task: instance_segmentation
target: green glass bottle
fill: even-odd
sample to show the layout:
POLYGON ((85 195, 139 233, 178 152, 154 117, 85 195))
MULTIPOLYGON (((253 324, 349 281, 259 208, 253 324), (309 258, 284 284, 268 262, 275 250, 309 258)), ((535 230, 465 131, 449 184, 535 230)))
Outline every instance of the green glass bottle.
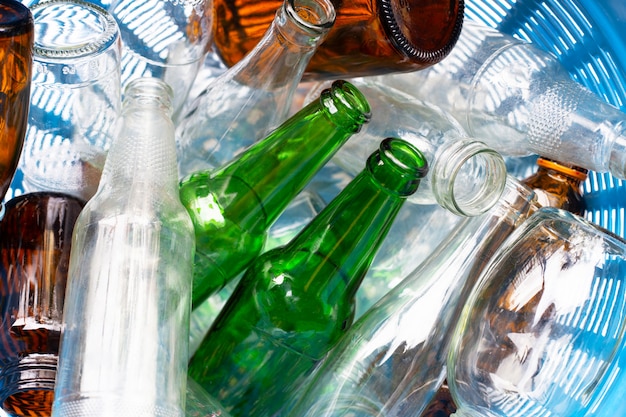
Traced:
POLYGON ((353 322, 355 294, 394 218, 407 197, 415 192, 427 170, 427 163, 422 153, 402 139, 387 138, 369 158, 365 169, 298 234, 287 244, 264 253, 251 264, 191 360, 189 366, 189 375, 220 402, 234 416, 271 416, 277 414, 305 380, 307 375, 353 322))
POLYGON ((194 308, 241 273, 262 250, 269 228, 291 201, 349 137, 358 131, 370 119, 370 107, 364 95, 350 83, 337 80, 330 88, 321 92, 319 100, 312 102, 286 121, 262 140, 251 146, 237 158, 225 166, 215 171, 207 170, 192 174, 180 182, 180 198, 192 218, 196 235, 196 248, 192 302, 194 308))

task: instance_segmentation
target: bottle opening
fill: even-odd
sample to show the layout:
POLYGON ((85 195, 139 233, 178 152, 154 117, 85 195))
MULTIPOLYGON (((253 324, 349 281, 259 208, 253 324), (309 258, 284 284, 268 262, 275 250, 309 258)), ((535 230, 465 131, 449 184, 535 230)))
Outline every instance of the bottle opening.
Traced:
POLYGON ((333 26, 336 16, 335 9, 332 3, 328 0, 291 0, 285 3, 287 10, 299 24, 311 30, 327 29, 333 26))
POLYGON ((397 138, 386 138, 381 142, 380 149, 381 157, 393 162, 393 166, 399 171, 406 175, 411 175, 417 178, 422 178, 428 173, 428 166, 426 158, 423 153, 414 146, 404 140, 397 138))
POLYGON ((329 89, 322 91, 322 100, 326 102, 328 110, 335 115, 337 106, 343 106, 345 112, 350 119, 349 124, 351 125, 356 122, 359 126, 364 123, 368 122, 371 118, 371 108, 369 103, 363 93, 352 84, 343 80, 336 80, 329 89), (324 98, 330 98, 330 100, 324 98))
POLYGON ((31 9, 34 20, 35 38, 34 51, 37 58, 52 59, 69 59, 98 54, 107 49, 118 39, 118 27, 113 17, 104 9, 96 5, 78 0, 48 0, 34 5, 31 9))
POLYGON ((506 163, 501 155, 481 142, 461 140, 454 143, 435 156, 431 181, 434 195, 438 202, 444 207, 457 215, 468 216, 476 216, 485 212, 498 202, 504 190, 507 176, 506 163))
POLYGON ((462 28, 464 16, 464 0, 457 0, 433 2, 418 0, 378 0, 378 4, 381 11, 382 24, 389 38, 393 40, 395 47, 401 52, 410 57, 426 62, 438 62, 450 53, 459 38, 462 28))

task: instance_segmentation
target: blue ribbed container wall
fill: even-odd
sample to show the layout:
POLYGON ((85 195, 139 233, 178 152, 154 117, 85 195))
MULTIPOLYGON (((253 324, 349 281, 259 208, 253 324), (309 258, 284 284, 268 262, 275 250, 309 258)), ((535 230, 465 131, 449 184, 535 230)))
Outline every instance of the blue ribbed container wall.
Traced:
MULTIPOLYGON (((554 53, 569 72, 572 78, 584 85, 610 103, 626 112, 626 3, 622 0, 551 0, 547 1, 533 0, 466 0, 466 16, 473 20, 483 22, 501 31, 531 42, 547 51, 554 53)), ((585 198, 587 206, 587 219, 607 229, 620 236, 625 238, 625 224, 626 191, 624 182, 610 175, 590 172, 588 181, 584 184, 585 198)))

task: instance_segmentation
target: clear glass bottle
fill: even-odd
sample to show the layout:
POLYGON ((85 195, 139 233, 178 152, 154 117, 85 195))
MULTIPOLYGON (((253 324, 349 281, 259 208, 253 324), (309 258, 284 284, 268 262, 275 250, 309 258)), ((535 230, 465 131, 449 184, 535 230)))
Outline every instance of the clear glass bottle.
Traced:
MULTIPOLYGON (((455 44, 462 27, 464 6, 464 0, 409 0, 405 1, 391 0, 362 0, 353 2, 334 1, 337 12, 336 23, 307 66, 306 77, 331 79, 379 74, 397 71, 414 71, 433 65, 446 57, 455 44)), ((242 59, 244 55, 254 47, 271 23, 275 10, 280 6, 281 0, 268 0, 261 2, 250 0, 213 0, 215 16, 213 36, 214 48, 226 65, 231 66, 242 59)))
MULTIPOLYGON (((345 143, 332 160, 347 172, 355 176, 362 169, 369 154, 377 149, 381 137, 399 137, 419 148, 426 156, 429 162, 430 169, 420 188, 420 192, 410 196, 409 201, 420 204, 439 204, 456 215, 471 216, 482 214, 494 205, 501 195, 505 185, 507 172, 504 160, 500 154, 477 139, 469 137, 461 125, 453 117, 437 107, 393 88, 383 87, 372 82, 367 78, 359 78, 350 81, 366 96, 372 110, 371 121, 345 143)), ((309 94, 313 94, 328 82, 314 85, 309 94)))
POLYGON ((254 49, 235 65, 210 82, 197 98, 185 107, 177 125, 179 176, 184 177, 195 171, 219 167, 230 161, 246 148, 269 133, 287 118, 293 96, 308 62, 334 22, 335 12, 331 0, 286 0, 278 9, 271 25, 254 49))
POLYGON ((423 154, 403 140, 387 137, 367 161, 366 168, 289 243, 260 255, 246 271, 236 289, 190 361, 189 375, 222 403, 233 416, 273 416, 282 409, 316 365, 350 326, 354 315, 354 297, 364 275, 398 211, 408 196, 416 191, 428 168, 423 154))
POLYGON ((483 215, 465 218, 438 247, 431 256, 362 316, 345 335, 309 379, 305 388, 296 394, 297 403, 289 415, 294 417, 367 416, 405 417, 420 415, 445 378, 446 357, 452 329, 459 316, 463 304, 480 272, 509 233, 521 224, 537 207, 533 192, 510 176, 505 191, 499 203, 483 215))
POLYGON ((480 139, 505 156, 524 156, 532 153, 599 172, 608 172, 619 178, 626 178, 626 114, 602 100, 596 95, 572 79, 554 56, 526 42, 499 32, 483 24, 466 20, 457 45, 445 60, 429 69, 405 74, 390 74, 377 77, 374 82, 395 88, 434 104, 451 114, 463 125, 469 135, 480 139))
POLYGON ((2 298, 0 309, 0 415, 23 416, 50 416, 59 350, 59 339, 62 326, 63 310, 72 235, 75 222, 84 205, 83 201, 69 195, 52 192, 25 193, 6 202, 6 212, 0 223, 0 293, 2 298))
MULTIPOLYGON (((587 170, 568 164, 561 163, 544 158, 538 158, 536 162, 538 167, 536 172, 520 182, 535 192, 537 202, 540 206, 557 208, 565 210, 577 215, 584 215, 585 205, 582 193, 582 183, 587 179, 587 170)), ((446 415, 449 415, 457 409, 446 381, 439 390, 430 405, 430 409, 423 413, 421 417, 438 416, 438 407, 448 410, 446 415)))
POLYGON ((3 211, 2 202, 17 168, 26 132, 30 95, 34 38, 34 21, 30 9, 17 0, 5 0, 0 5, 0 136, 0 195, 0 219, 3 211))
POLYGON ((196 249, 192 303, 194 308, 241 273, 261 251, 267 239, 267 231, 293 199, 345 141, 370 119, 370 109, 367 100, 358 89, 351 84, 343 81, 336 81, 331 88, 323 91, 318 99, 301 110, 282 124, 265 138, 250 147, 238 157, 220 169, 199 171, 182 180, 180 187, 181 199, 191 216, 195 229, 197 245, 196 249))
POLYGON ((175 147, 174 126, 171 120, 171 89, 159 79, 140 78, 128 84, 116 137, 109 151, 98 190, 82 211, 76 223, 70 261, 53 412, 52 416, 183 416, 184 412, 192 271, 195 240, 191 220, 179 199, 175 147))
POLYGON ((213 13, 211 0, 95 0, 108 4, 107 9, 113 15, 119 26, 122 40, 122 55, 120 67, 122 88, 126 87, 132 80, 142 77, 154 77, 165 81, 173 90, 172 107, 174 120, 183 106, 208 50, 212 39, 213 13))
POLYGON ((510 236, 499 249, 483 272, 467 301, 454 331, 448 357, 448 380, 452 394, 459 408, 454 415, 458 417, 595 416, 612 416, 621 413, 626 376, 623 371, 626 348, 625 298, 626 241, 576 215, 560 209, 542 208, 510 236))

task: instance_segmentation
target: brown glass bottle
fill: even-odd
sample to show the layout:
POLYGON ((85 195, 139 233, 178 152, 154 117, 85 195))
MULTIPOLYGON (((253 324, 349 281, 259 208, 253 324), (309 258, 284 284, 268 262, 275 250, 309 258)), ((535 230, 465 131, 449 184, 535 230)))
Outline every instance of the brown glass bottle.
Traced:
POLYGON ((47 192, 23 194, 7 201, 5 214, 0 223, 0 408, 11 415, 41 417, 50 416, 56 372, 64 298, 72 234, 75 221, 83 206, 83 201, 64 194, 47 192))
POLYGON ((587 178, 589 170, 568 164, 541 157, 537 159, 538 169, 536 173, 521 181, 522 183, 532 189, 536 193, 539 204, 543 206, 563 209, 578 215, 584 215, 585 207, 582 191, 582 184, 587 178))
MULTIPOLYGON (((420 70, 441 61, 453 48, 461 31, 464 12, 464 0, 333 0, 337 15, 335 23, 307 66, 304 79, 331 79, 420 70)), ((245 54, 255 46, 271 23, 276 11, 280 6, 283 0, 214 0, 214 47, 225 64, 230 67, 242 59, 245 54)))
POLYGON ((32 15, 29 9, 20 2, 13 0, 3 0, 0 4, 0 201, 2 200, 9 187, 17 166, 22 148, 26 130, 28 111, 30 99, 30 92, 34 35, 34 24, 32 15))

